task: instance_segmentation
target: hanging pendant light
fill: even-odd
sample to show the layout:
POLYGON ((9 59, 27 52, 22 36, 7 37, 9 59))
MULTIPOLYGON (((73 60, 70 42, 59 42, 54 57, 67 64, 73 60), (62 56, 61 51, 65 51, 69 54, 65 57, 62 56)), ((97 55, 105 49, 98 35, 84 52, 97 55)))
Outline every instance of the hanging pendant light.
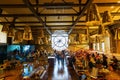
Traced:
POLYGON ((98 9, 96 4, 92 4, 88 9, 87 12, 86 21, 87 19, 86 25, 88 26, 92 26, 101 25, 101 21, 102 23, 101 19, 102 20, 99 13, 98 9))
POLYGON ((39 38, 43 38, 44 37, 44 33, 43 29, 40 29, 39 33, 38 31, 38 36, 39 38))
POLYGON ((44 44, 44 39, 39 37, 37 37, 36 44, 41 44, 39 45, 44 44))
POLYGON ((108 25, 113 23, 113 20, 111 15, 109 11, 106 11, 103 13, 103 17, 102 22, 104 26, 108 25))
POLYGON ((101 24, 98 28, 98 33, 99 35, 104 33, 101 31, 103 31, 102 26, 101 24))
POLYGON ((21 31, 16 31, 15 34, 14 41, 17 42, 22 42, 23 38, 23 35, 21 31))
POLYGON ((25 26, 23 35, 23 39, 26 40, 32 40, 33 39, 32 34, 31 28, 29 26, 25 26))
POLYGON ((43 40, 44 44, 48 44, 48 37, 46 35, 43 40))
POLYGON ((31 27, 27 25, 27 26, 24 27, 24 32, 31 32, 31 27))
POLYGON ((3 32, 7 33, 9 30, 9 25, 5 25, 7 24, 3 25, 1 32, 3 32))
POLYGON ((26 40, 33 40, 32 36, 32 32, 24 32, 23 35, 23 39, 26 40))
POLYGON ((15 31, 13 27, 10 27, 8 32, 7 35, 9 37, 14 37, 15 35, 15 31))
POLYGON ((35 41, 36 44, 40 44, 40 38, 38 36, 35 41))

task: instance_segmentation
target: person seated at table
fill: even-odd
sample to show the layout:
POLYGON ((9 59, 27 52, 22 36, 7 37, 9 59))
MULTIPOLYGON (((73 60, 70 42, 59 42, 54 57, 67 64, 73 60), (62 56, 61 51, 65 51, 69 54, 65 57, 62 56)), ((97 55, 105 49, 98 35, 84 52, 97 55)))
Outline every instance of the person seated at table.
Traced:
POLYGON ((87 75, 83 72, 79 72, 78 75, 79 73, 79 80, 86 80, 87 79, 87 75))
POLYGON ((115 70, 116 70, 118 66, 118 60, 114 55, 112 59, 113 63, 111 65, 114 71, 115 70))
POLYGON ((108 62, 107 58, 108 59, 106 55, 103 54, 102 57, 103 55, 103 61, 102 63, 105 69, 106 68, 108 67, 108 63, 107 60, 108 62))

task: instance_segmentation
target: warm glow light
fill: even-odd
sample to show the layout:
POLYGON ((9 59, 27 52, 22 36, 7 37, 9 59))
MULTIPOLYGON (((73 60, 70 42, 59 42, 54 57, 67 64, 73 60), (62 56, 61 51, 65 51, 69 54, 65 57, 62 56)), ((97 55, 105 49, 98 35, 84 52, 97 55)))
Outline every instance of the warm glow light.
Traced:
POLYGON ((120 1, 116 2, 119 3, 120 3, 120 1))
POLYGON ((97 50, 99 51, 100 50, 99 43, 97 43, 97 50))
POLYGON ((61 30, 57 30, 59 31, 55 31, 52 35, 52 47, 54 50, 58 50, 59 51, 67 49, 68 45, 68 34, 61 30))
POLYGON ((93 50, 96 50, 96 45, 97 44, 93 43, 93 50))
POLYGON ((111 6, 111 8, 114 8, 114 6, 111 6))
POLYGON ((55 62, 53 74, 54 76, 53 75, 52 80, 69 80, 69 76, 68 69, 65 61, 62 65, 62 61, 59 61, 59 64, 57 59, 56 58, 55 62), (63 73, 60 73, 60 71, 62 71, 63 69, 63 73), (63 66, 63 64, 64 64, 64 65, 63 66))
POLYGON ((28 45, 29 46, 25 46, 24 51, 25 51, 29 50, 30 46, 28 45))
POLYGON ((101 46, 102 44, 102 50, 104 53, 105 49, 104 42, 102 42, 101 46))

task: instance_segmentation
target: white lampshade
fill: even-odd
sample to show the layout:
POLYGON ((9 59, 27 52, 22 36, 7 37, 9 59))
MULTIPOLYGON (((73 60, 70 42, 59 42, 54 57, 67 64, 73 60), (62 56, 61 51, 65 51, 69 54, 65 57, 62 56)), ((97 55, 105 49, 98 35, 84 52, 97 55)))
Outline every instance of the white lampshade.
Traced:
POLYGON ((23 39, 26 40, 33 40, 31 28, 30 26, 25 26, 24 28, 23 39))

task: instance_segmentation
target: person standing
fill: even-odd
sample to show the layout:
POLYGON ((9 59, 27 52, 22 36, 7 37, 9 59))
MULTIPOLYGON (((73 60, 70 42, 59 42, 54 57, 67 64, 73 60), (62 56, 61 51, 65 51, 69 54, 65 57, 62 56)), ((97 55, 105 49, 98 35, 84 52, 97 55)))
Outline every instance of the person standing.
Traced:
POLYGON ((103 54, 103 62, 102 63, 105 68, 108 68, 107 56, 103 54))

